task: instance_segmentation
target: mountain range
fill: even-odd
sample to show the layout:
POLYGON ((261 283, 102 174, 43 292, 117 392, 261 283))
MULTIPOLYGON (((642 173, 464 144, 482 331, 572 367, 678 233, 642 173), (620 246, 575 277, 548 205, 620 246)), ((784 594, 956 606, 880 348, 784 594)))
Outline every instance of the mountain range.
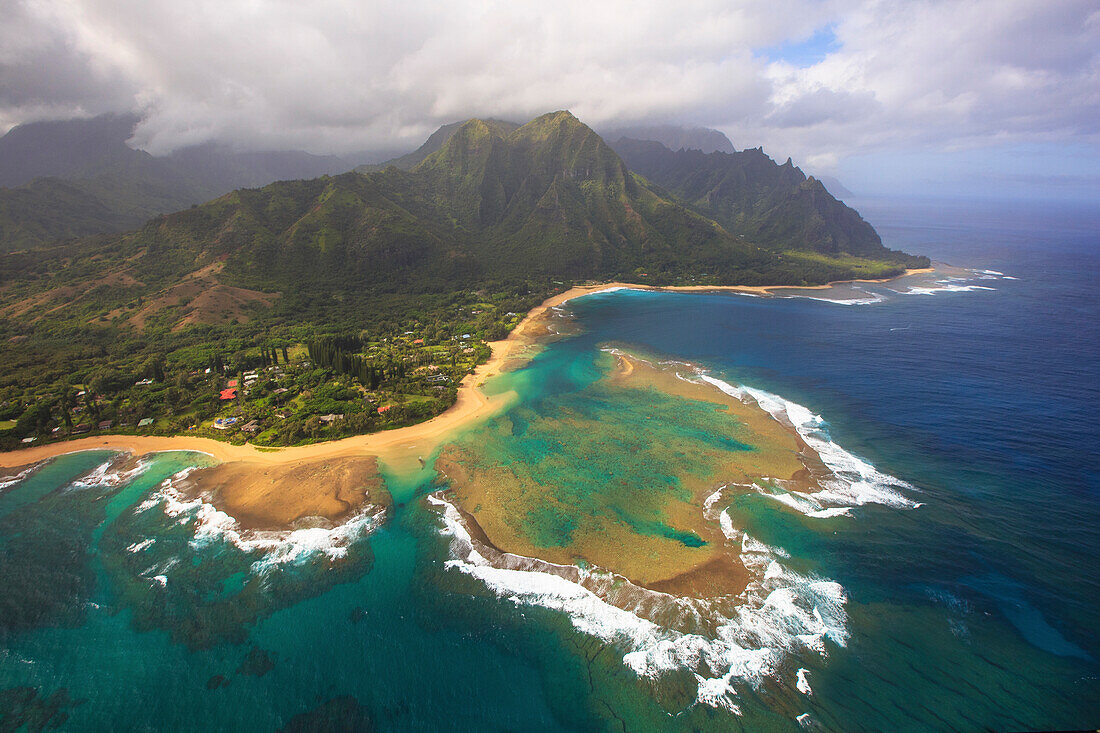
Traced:
MULTIPOLYGON (((155 217, 134 232, 74 240, 29 252, 8 254, 0 274, 0 318, 26 312, 21 302, 65 324, 78 312, 85 323, 110 323, 142 329, 160 309, 168 327, 231 321, 245 311, 311 322, 374 310, 385 293, 439 293, 528 282, 622 279, 658 284, 815 284, 837 279, 894 275, 928 260, 885 249, 873 228, 790 162, 778 165, 758 149, 736 153, 671 150, 656 142, 621 138, 612 146, 567 111, 544 115, 524 124, 475 119, 439 130, 417 151, 377 170, 273 183, 259 188, 241 188, 206 203, 155 217)), ((97 159, 128 158, 129 154, 107 145, 97 159)), ((93 164, 74 155, 69 173, 93 164)), ((33 188, 41 178, 10 191, 33 188)))
POLYGON ((136 228, 152 217, 207 201, 237 188, 261 185, 278 180, 309 178, 346 171, 355 165, 355 160, 331 156, 318 156, 298 151, 241 152, 216 143, 185 147, 167 156, 156 157, 126 144, 141 118, 131 115, 105 115, 89 119, 38 122, 17 126, 0 138, 0 252, 38 246, 52 241, 96 234, 116 233, 136 228))

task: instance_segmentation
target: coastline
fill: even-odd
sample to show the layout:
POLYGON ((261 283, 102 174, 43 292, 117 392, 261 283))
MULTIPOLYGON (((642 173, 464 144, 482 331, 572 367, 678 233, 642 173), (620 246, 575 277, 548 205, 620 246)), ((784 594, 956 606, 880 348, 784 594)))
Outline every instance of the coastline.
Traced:
POLYGON ((549 299, 542 304, 541 308, 555 307, 575 298, 611 290, 626 289, 656 292, 690 292, 694 293, 721 292, 746 293, 761 295, 769 295, 778 290, 825 290, 837 285, 852 283, 881 283, 890 282, 904 277, 935 272, 935 267, 907 269, 903 274, 887 278, 877 278, 851 279, 831 281, 823 285, 803 286, 783 285, 749 286, 694 285, 688 286, 655 286, 623 282, 614 282, 591 285, 575 286, 569 290, 549 299))
POLYGON ((819 290, 850 282, 887 282, 910 275, 933 272, 936 268, 909 269, 903 274, 892 278, 833 281, 824 285, 808 286, 712 286, 657 286, 620 282, 575 286, 536 305, 504 340, 489 342, 491 357, 461 381, 455 403, 444 412, 422 423, 390 430, 307 445, 275 448, 230 444, 209 438, 185 436, 104 435, 65 441, 0 453, 0 469, 22 468, 65 454, 94 450, 112 450, 139 456, 158 452, 183 451, 204 453, 223 463, 239 461, 265 465, 295 466, 308 462, 356 456, 375 456, 393 467, 418 468, 420 458, 429 454, 456 431, 490 417, 510 403, 509 394, 487 396, 481 388, 487 379, 506 370, 506 365, 525 346, 530 345, 533 328, 549 310, 576 298, 617 289, 629 289, 660 292, 735 292, 766 294, 779 289, 819 290))

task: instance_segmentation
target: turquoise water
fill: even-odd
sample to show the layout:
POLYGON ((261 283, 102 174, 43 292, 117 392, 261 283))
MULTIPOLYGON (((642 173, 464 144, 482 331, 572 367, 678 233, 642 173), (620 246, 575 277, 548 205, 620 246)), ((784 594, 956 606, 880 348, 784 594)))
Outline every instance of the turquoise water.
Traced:
MULTIPOLYGON (((777 394, 823 418, 817 433, 882 473, 825 508, 848 508, 838 514, 783 503, 765 489, 728 496, 717 505, 764 576, 750 615, 723 608, 733 643, 697 636, 722 654, 703 663, 670 653, 662 667, 644 654, 654 640, 683 643, 684 637, 636 624, 571 591, 486 577, 454 560, 454 541, 422 496, 441 487, 430 468, 415 476, 385 475, 396 506, 386 523, 351 542, 343 556, 255 547, 198 521, 203 508, 179 502, 161 483, 205 458, 199 454, 157 453, 136 474, 73 483, 113 459, 105 452, 62 456, 0 494, 0 729, 243 730, 312 729, 603 730, 967 730, 1095 727, 1100 703, 1100 572, 1095 561, 1100 545, 1098 311, 1089 276, 1100 267, 1093 219, 1018 210, 987 219, 870 206, 887 242, 965 267, 1008 274, 967 281, 995 289, 908 296, 867 285, 869 305, 845 306, 805 299, 763 300, 732 296, 612 293, 573 303, 577 329, 547 347, 527 368, 497 383, 520 394, 516 407, 466 438, 472 447, 503 460, 585 460, 590 472, 561 491, 575 504, 604 489, 599 476, 675 492, 677 464, 669 459, 646 473, 646 456, 710 423, 707 416, 661 412, 657 427, 643 421, 664 407, 650 398, 612 399, 598 388, 600 346, 612 342, 700 364, 714 377, 777 394), (597 443, 567 429, 579 419, 632 435, 597 443), (714 680, 730 674, 721 696, 702 702, 696 675, 714 680)), ((670 532, 651 511, 631 516, 644 532, 670 532)), ((698 441, 735 450, 735 440, 703 432, 698 441)))

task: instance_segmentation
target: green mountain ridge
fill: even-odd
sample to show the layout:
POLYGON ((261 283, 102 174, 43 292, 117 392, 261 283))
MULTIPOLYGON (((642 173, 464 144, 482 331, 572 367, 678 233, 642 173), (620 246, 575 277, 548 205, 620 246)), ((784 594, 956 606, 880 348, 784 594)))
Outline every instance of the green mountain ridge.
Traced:
POLYGON ((831 195, 820 181, 808 177, 789 160, 779 166, 759 148, 732 153, 685 150, 673 151, 658 143, 622 138, 612 145, 632 169, 730 230, 771 249, 810 251, 833 257, 849 255, 896 262, 912 267, 927 266, 927 259, 884 248, 878 233, 858 213, 831 195))
MULTIPOLYGON (((369 173, 383 170, 391 166, 404 170, 411 170, 428 156, 442 148, 458 129, 462 127, 468 120, 446 124, 440 127, 416 150, 401 156, 376 164, 366 164, 356 167, 355 171, 361 173, 369 173)), ((489 118, 483 121, 509 133, 521 126, 517 123, 489 118)))
MULTIPOLYGON (((732 278, 735 272, 755 282, 765 275, 750 268, 771 266, 772 256, 730 235, 713 222, 657 194, 631 172, 598 135, 567 112, 543 116, 515 130, 492 121, 470 120, 410 172, 391 167, 381 171, 272 184, 263 188, 239 190, 199 207, 157 218, 135 233, 118 239, 119 250, 157 261, 157 270, 176 260, 187 265, 224 259, 224 281, 259 290, 295 291, 306 288, 352 293, 373 287, 402 287, 420 290, 445 289, 453 282, 519 281, 531 277, 586 278, 619 277, 641 268, 664 278, 680 277, 702 266, 732 278)), ((133 273, 138 280, 151 279, 140 264, 133 273)))

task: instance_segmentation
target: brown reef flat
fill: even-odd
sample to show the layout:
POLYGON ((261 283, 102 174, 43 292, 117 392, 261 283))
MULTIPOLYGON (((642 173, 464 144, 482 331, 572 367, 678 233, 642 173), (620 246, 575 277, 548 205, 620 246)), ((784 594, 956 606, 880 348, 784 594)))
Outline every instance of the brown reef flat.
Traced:
MULTIPOLYGON (((597 460, 585 452, 603 450, 602 443, 620 438, 599 422, 564 410, 561 416, 547 417, 549 431, 539 435, 542 440, 565 431, 586 437, 571 446, 572 459, 552 455, 542 459, 552 463, 541 469, 512 460, 503 465, 479 453, 476 443, 447 446, 436 465, 449 482, 448 499, 455 504, 470 535, 480 544, 512 556, 529 557, 557 565, 590 564, 619 575, 644 589, 697 598, 737 595, 750 580, 736 547, 723 535, 717 513, 706 511, 705 500, 721 488, 725 494, 749 490, 754 481, 780 479, 789 490, 812 491, 828 470, 792 427, 779 422, 752 401, 742 402, 705 383, 684 380, 683 375, 694 371, 686 365, 661 365, 617 351, 610 356, 615 362, 602 381, 607 389, 648 391, 676 399, 714 406, 707 424, 750 449, 723 449, 686 438, 655 442, 665 434, 655 425, 652 433, 628 436, 630 440, 656 440, 635 454, 637 461, 675 469, 678 489, 661 485, 625 487, 609 500, 579 507, 561 494, 552 477, 554 471, 569 470, 569 460, 597 460), (540 541, 538 518, 547 514, 569 517, 574 526, 568 542, 540 541), (702 544, 685 543, 666 533, 643 531, 617 516, 622 508, 659 522, 672 531, 701 538, 702 544)), ((626 454, 614 460, 631 460, 626 454)))
POLYGON ((179 487, 187 494, 202 494, 221 510, 234 517, 243 529, 276 529, 292 526, 308 518, 322 518, 336 523, 356 513, 369 504, 388 507, 391 502, 374 457, 364 456, 299 461, 291 464, 262 464, 245 461, 230 462, 196 470, 179 487))

